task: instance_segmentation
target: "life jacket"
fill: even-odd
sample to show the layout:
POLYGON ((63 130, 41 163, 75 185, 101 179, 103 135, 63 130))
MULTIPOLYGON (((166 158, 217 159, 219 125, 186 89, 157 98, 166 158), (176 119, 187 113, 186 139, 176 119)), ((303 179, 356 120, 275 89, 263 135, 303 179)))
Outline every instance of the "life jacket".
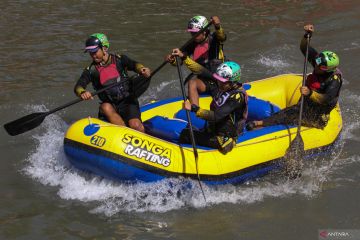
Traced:
POLYGON ((306 81, 306 86, 310 88, 312 90, 314 90, 320 93, 323 93, 325 90, 327 86, 328 86, 334 75, 338 75, 341 79, 342 75, 341 70, 337 69, 332 74, 328 75, 325 81, 321 81, 321 80, 314 72, 308 75, 306 81))
POLYGON ((111 63, 104 66, 97 64, 92 63, 89 68, 90 69, 90 73, 92 77, 92 82, 95 89, 98 90, 105 87, 117 82, 123 82, 105 91, 104 94, 99 94, 99 98, 104 102, 119 103, 123 99, 130 95, 129 90, 129 84, 127 80, 128 77, 125 69, 121 69, 121 58, 114 54, 109 54, 111 63))
POLYGON ((208 61, 209 50, 210 46, 209 42, 209 38, 206 39, 206 40, 201 43, 199 43, 195 46, 193 54, 193 60, 197 62, 202 62, 207 63, 208 61))
POLYGON ((238 101, 244 99, 244 108, 238 108, 231 114, 222 121, 216 123, 215 127, 217 131, 221 133, 229 136, 235 138, 242 133, 244 125, 246 121, 248 113, 248 96, 246 92, 243 88, 239 88, 226 92, 218 92, 213 99, 210 106, 210 110, 216 111, 224 105, 225 105, 230 98, 234 99, 238 101), (240 96, 236 99, 238 93, 240 96))
POLYGON ((313 72, 313 73, 307 76, 306 83, 305 85, 310 88, 310 89, 319 93, 324 93, 331 82, 332 81, 336 81, 333 79, 341 78, 339 79, 340 83, 340 86, 337 92, 336 97, 327 102, 326 105, 327 106, 331 109, 335 106, 338 100, 339 95, 341 86, 342 84, 342 74, 340 70, 336 69, 334 72, 326 76, 325 79, 321 79, 321 77, 320 77, 313 72))
POLYGON ((209 36, 203 41, 205 42, 194 44, 193 47, 192 56, 193 60, 210 70, 212 70, 212 65, 216 65, 216 67, 220 63, 224 62, 225 58, 223 52, 223 44, 219 42, 216 38, 215 33, 211 34, 209 34, 209 36))

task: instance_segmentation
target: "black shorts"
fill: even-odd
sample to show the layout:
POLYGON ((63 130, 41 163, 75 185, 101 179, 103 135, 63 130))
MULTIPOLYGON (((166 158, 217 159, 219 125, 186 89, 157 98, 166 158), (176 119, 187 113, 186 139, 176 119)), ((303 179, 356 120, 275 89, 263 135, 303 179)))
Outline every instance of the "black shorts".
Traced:
MULTIPOLYGON (((138 100, 136 99, 131 98, 127 98, 116 104, 115 103, 111 103, 112 105, 115 109, 118 114, 119 112, 119 114, 126 124, 128 125, 129 120, 134 119, 136 118, 141 120, 141 114, 138 100)), ((105 116, 99 110, 99 118, 103 120, 107 120, 105 116)))
POLYGON ((209 78, 204 76, 192 74, 191 74, 186 78, 185 82, 187 82, 189 80, 194 79, 196 78, 200 80, 205 84, 206 88, 205 92, 202 93, 204 94, 208 94, 214 97, 216 94, 218 90, 218 86, 215 80, 209 78))

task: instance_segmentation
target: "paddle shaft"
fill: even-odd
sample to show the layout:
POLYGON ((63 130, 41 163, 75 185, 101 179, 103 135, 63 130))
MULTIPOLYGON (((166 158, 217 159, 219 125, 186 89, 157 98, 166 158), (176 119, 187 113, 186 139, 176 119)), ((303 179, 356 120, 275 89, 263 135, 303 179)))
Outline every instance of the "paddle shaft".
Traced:
MULTIPOLYGON (((188 110, 186 110, 186 114, 189 125, 189 129, 191 140, 192 146, 194 151, 195 159, 199 158, 198 157, 198 153, 197 151, 196 144, 193 132, 193 128, 190 115, 190 111, 188 110)), ((185 91, 183 83, 183 77, 179 61, 179 58, 180 57, 176 56, 176 63, 178 71, 180 81, 181 85, 181 88, 183 100, 185 103, 187 99, 186 96, 185 91)))
MULTIPOLYGON (((307 71, 308 54, 309 50, 310 39, 310 35, 308 33, 306 36, 307 42, 306 47, 305 60, 303 70, 303 74, 302 87, 305 86, 307 71)), ((297 135, 301 134, 300 133, 302 121, 302 117, 304 101, 304 96, 305 95, 301 94, 300 107, 299 115, 299 119, 297 131, 297 135)))
MULTIPOLYGON (((196 146, 196 143, 194 135, 193 128, 191 120, 190 111, 188 110, 186 110, 186 114, 189 125, 189 130, 191 141, 192 146, 195 159, 195 162, 197 177, 198 182, 204 198, 204 199, 206 203, 206 198, 202 186, 198 169, 198 154, 196 146)), ((180 60, 178 56, 175 56, 178 73, 179 77, 182 94, 183 99, 184 103, 185 103, 187 99, 186 96, 183 81, 183 77, 180 64, 180 60)))
MULTIPOLYGON (((92 92, 91 93, 92 96, 95 96, 105 91, 118 85, 120 85, 127 81, 130 81, 136 78, 137 75, 133 75, 127 79, 119 82, 114 83, 103 88, 99 90, 92 92)), ((80 102, 84 100, 82 98, 78 98, 68 103, 53 109, 46 112, 46 115, 48 115, 58 111, 75 104, 80 102)))

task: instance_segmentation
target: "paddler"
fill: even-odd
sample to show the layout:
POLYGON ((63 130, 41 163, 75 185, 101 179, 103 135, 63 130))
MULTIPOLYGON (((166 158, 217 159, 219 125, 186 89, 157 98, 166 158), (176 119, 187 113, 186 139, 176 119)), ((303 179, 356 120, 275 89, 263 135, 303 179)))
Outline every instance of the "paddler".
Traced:
MULTIPOLYGON (((318 52, 313 47, 309 46, 308 60, 314 69, 312 73, 308 75, 304 86, 300 87, 300 91, 304 96, 302 124, 304 126, 322 129, 327 125, 330 113, 337 104, 342 83, 342 74, 338 68, 339 64, 339 58, 336 53, 329 51, 318 52)), ((300 108, 300 100, 297 104, 284 109, 268 118, 260 121, 254 121, 247 124, 247 129, 250 130, 257 127, 281 124, 292 125, 298 125, 300 108)), ((304 25, 305 34, 301 41, 300 46, 301 51, 305 56, 306 52, 307 38, 311 38, 314 31, 314 27, 312 24, 304 25)))
MULTIPOLYGON (((199 145, 206 146, 218 149, 221 153, 225 154, 231 151, 236 144, 238 136, 242 133, 248 113, 247 100, 247 95, 242 85, 243 81, 241 78, 241 68, 237 63, 229 61, 221 64, 217 69, 215 73, 209 76, 208 70, 203 68, 203 74, 207 74, 209 78, 213 78, 219 86, 213 94, 213 99, 210 106, 210 110, 203 109, 195 104, 191 104, 188 100, 184 104, 184 109, 192 111, 199 117, 207 121, 207 128, 200 131, 194 131, 195 142, 199 145)), ((180 142, 185 143, 191 143, 189 129, 184 129, 181 133, 180 138, 180 142)))
MULTIPOLYGON (((215 32, 213 33, 208 29, 196 37, 193 43, 191 44, 183 51, 177 48, 172 50, 172 54, 169 54, 166 58, 167 61, 175 65, 175 56, 179 56, 192 73, 187 78, 184 82, 188 82, 188 94, 189 99, 192 104, 199 105, 199 93, 211 93, 217 86, 214 80, 208 78, 202 74, 202 67, 204 67, 213 73, 219 65, 225 61, 225 57, 223 51, 223 44, 226 39, 226 36, 222 27, 218 16, 212 16, 211 20, 215 28, 215 32)), ((193 16, 188 23, 187 31, 194 35, 209 24, 205 16, 193 16)))
POLYGON ((101 33, 94 33, 85 41, 85 52, 88 52, 93 62, 86 68, 84 70, 76 84, 74 90, 77 96, 78 96, 84 100, 94 99, 93 98, 90 92, 86 90, 87 85, 91 82, 95 90, 98 90, 116 82, 124 82, 98 95, 101 101, 99 109, 99 118, 106 120, 116 125, 129 126, 129 127, 139 131, 144 132, 144 127, 142 123, 138 100, 130 94, 128 76, 128 70, 133 71, 149 79, 151 73, 150 69, 122 54, 109 53, 109 41, 105 34, 101 33))

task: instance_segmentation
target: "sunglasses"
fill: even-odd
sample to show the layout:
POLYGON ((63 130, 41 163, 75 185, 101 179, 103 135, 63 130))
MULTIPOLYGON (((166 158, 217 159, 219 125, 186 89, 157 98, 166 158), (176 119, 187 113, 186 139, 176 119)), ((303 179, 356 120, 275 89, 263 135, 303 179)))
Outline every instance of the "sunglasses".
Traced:
POLYGON ((328 67, 326 65, 326 60, 324 59, 325 58, 320 56, 315 59, 316 64, 320 70, 325 71, 329 71, 328 67))

